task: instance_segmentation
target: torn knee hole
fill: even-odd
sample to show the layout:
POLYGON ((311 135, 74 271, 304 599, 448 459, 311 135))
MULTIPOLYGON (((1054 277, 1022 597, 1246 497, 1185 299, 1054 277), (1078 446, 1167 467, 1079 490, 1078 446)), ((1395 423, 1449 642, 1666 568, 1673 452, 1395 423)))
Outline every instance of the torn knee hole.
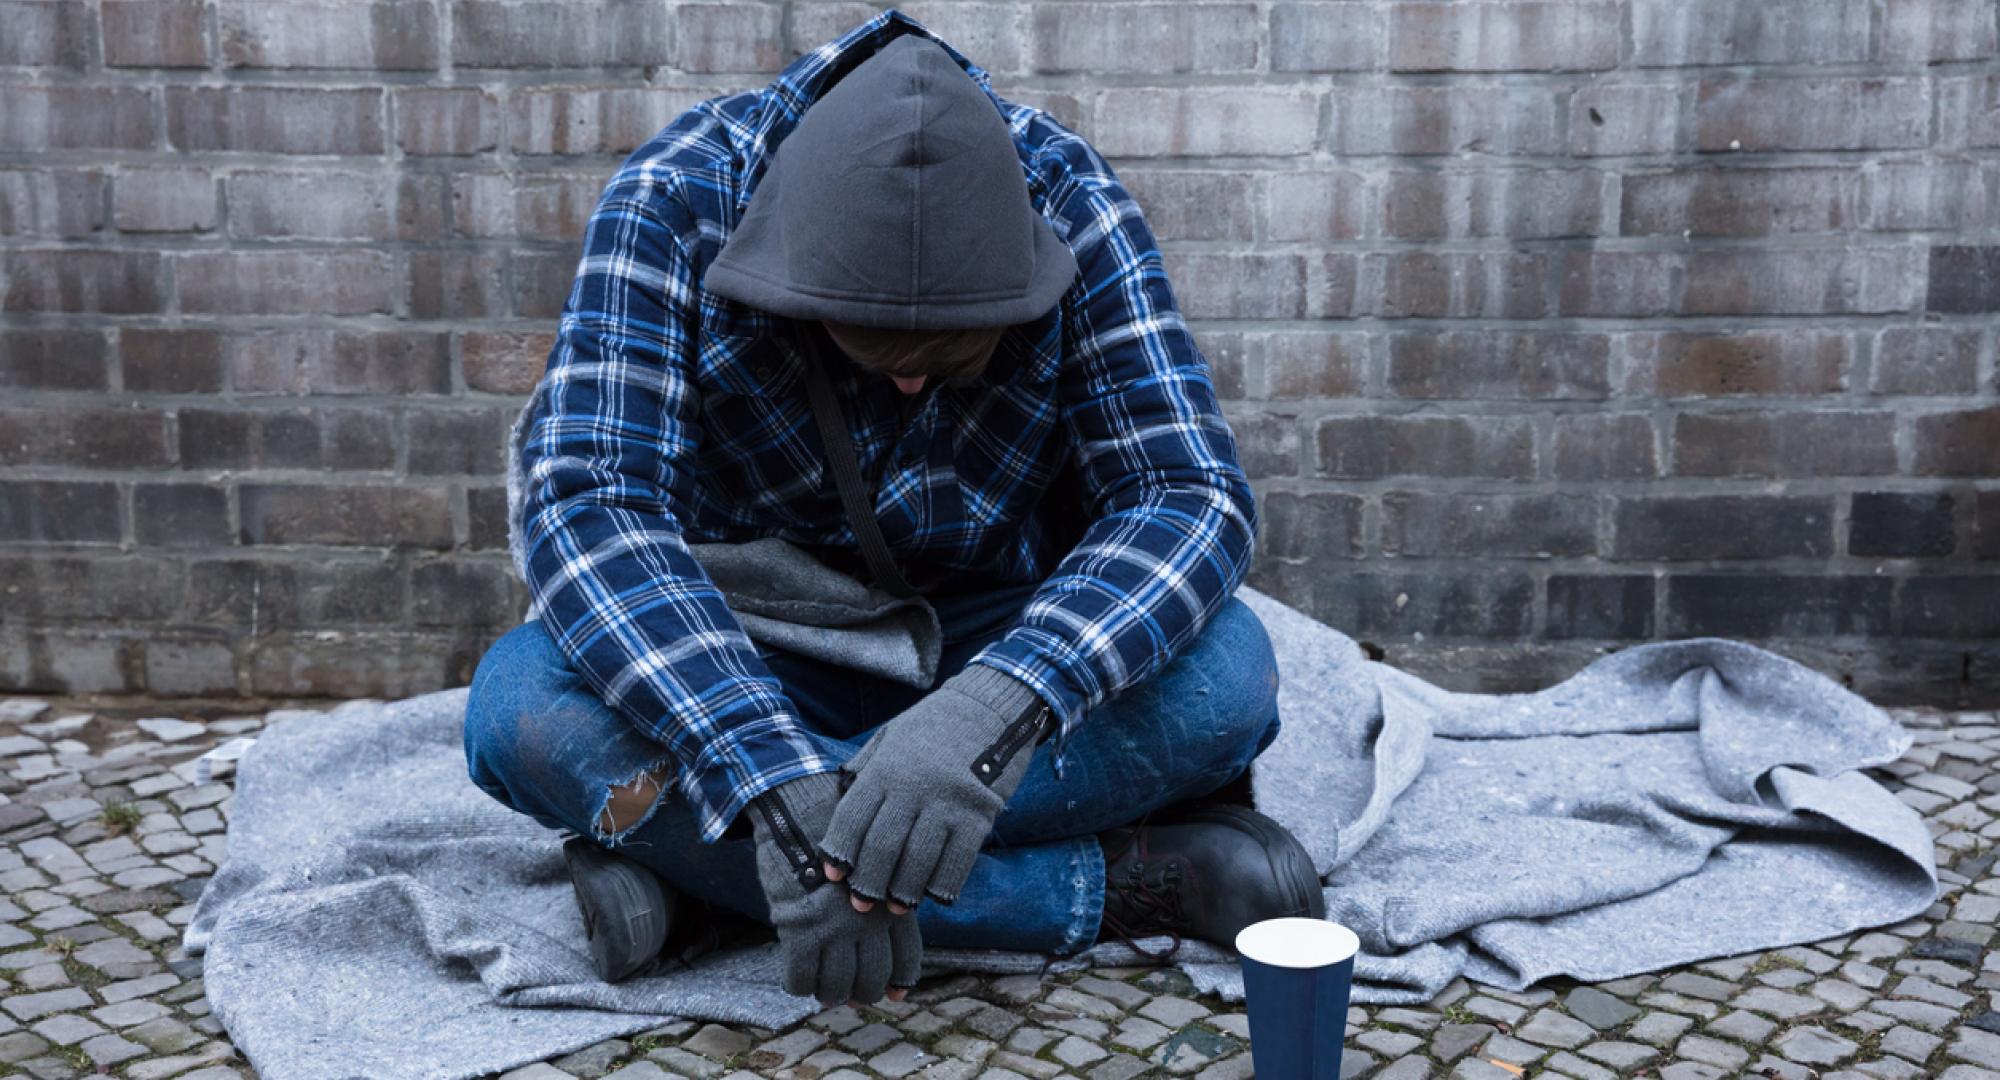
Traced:
POLYGON ((658 798, 661 790, 659 776, 649 771, 643 772, 628 785, 610 787, 610 797, 598 822, 600 830, 607 835, 617 833, 640 819, 658 798))

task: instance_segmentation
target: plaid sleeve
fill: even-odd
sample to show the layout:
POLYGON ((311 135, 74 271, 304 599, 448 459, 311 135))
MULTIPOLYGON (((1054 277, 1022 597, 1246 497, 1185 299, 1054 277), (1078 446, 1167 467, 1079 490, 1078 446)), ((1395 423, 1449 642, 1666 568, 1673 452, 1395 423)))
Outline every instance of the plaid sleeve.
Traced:
POLYGON ((662 189, 659 162, 638 162, 613 176, 588 222, 582 254, 520 453, 527 487, 521 508, 527 582, 536 612, 566 657, 606 701, 670 750, 681 766, 680 786, 696 812, 703 842, 715 841, 749 799, 774 785, 839 765, 815 751, 792 706, 683 539, 684 515, 693 486, 693 457, 702 437, 696 389, 690 379, 698 319, 698 281, 682 238, 694 236, 692 217, 662 189))
POLYGON ((1256 526, 1254 499, 1202 357, 1177 308, 1157 247, 1139 207, 1091 149, 1087 179, 1063 205, 1080 271, 1064 332, 1066 350, 1060 384, 1063 418, 1090 502, 1091 525, 1030 600, 1018 624, 973 660, 1006 671, 1036 687, 1060 718, 1055 764, 1085 710, 1157 672, 1194 638, 1246 574, 1256 526))

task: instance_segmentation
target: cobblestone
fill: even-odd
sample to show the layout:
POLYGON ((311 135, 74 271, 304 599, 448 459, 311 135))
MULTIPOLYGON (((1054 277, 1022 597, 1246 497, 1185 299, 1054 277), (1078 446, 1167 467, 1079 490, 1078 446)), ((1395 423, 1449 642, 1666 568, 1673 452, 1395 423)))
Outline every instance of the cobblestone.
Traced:
MULTIPOLYGON (((1997 1080, 2000 1067, 2000 955, 1989 950, 1999 912, 2000 729, 1987 714, 1909 713, 1904 720, 1926 739, 1875 775, 1928 815, 1945 866, 1939 903, 1922 917, 1834 938, 1589 985, 1556 978, 1518 992, 1456 980, 1427 1004, 1352 1008, 1344 1076, 1369 1080, 1536 1077, 1609 1080, 1643 1070, 1661 1080, 1703 1080, 1731 1076, 1842 1080, 1997 1080)), ((205 722, 157 716, 135 725, 14 698, 0 706, 0 956, 0 1063, 35 1077, 72 1077, 86 1061, 134 1080, 217 1080, 249 1074, 207 1006, 198 959, 179 955, 179 937, 202 885, 221 857, 231 790, 227 782, 195 785, 185 761, 220 740, 259 731, 261 717, 205 722), (105 808, 124 805, 138 813, 114 830, 105 808)), ((935 976, 905 1002, 826 1010, 783 1032, 682 1020, 507 1073, 508 1080, 782 1077, 786 1080, 870 1080, 881 1077, 1119 1080, 1150 1074, 1228 1080, 1250 1076, 1248 1025, 1241 1005, 1198 994, 1178 970, 1117 968, 1049 975, 935 976)))

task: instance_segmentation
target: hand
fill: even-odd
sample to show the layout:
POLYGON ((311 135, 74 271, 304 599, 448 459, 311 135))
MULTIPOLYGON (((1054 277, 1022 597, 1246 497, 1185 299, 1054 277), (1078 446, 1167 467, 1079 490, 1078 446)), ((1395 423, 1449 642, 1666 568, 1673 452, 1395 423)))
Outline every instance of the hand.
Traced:
POLYGON ((1051 712, 1030 686, 994 668, 973 664, 887 723, 841 771, 853 780, 839 801, 820 844, 827 876, 845 882, 857 908, 866 910, 885 898, 907 910, 927 895, 947 905, 955 901, 998 814, 1025 774, 1035 741, 1047 730, 1051 712))
POLYGON ((882 911, 861 911, 851 904, 843 890, 825 881, 811 837, 821 834, 840 794, 833 774, 818 774, 781 784, 752 800, 751 808, 759 881, 766 895, 783 962, 783 987, 789 994, 814 996, 827 1008, 846 1002, 865 1004, 884 998, 900 1001, 921 975, 922 945, 916 918, 882 911))

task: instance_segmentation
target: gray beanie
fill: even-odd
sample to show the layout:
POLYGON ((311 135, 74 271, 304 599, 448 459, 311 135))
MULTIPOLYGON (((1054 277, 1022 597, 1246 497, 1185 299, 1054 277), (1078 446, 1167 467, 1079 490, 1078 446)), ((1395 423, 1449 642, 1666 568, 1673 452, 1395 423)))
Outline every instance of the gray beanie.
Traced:
POLYGON ((935 41, 908 33, 889 42, 819 96, 777 148, 738 225, 705 274, 703 286, 714 293, 782 316, 894 329, 950 329, 1015 325, 1047 314, 1076 277, 1075 259, 1065 243, 1032 207, 1021 163, 1007 124, 989 96, 935 41))

